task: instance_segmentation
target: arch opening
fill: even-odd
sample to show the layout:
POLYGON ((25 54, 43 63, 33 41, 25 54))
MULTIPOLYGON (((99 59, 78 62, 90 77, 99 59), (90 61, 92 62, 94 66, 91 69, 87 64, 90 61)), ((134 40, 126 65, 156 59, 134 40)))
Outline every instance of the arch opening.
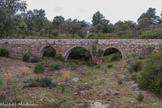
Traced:
POLYGON ((76 48, 72 48, 67 55, 67 59, 70 60, 78 60, 87 61, 91 61, 92 59, 90 51, 85 48, 81 47, 74 47, 76 48))
POLYGON ((43 57, 55 57, 56 55, 56 51, 53 47, 49 46, 48 46, 44 48, 43 51, 43 57))
POLYGON ((109 48, 107 49, 106 49, 103 55, 105 61, 108 61, 106 60, 111 61, 120 61, 118 60, 122 59, 122 54, 120 50, 116 48, 109 48))

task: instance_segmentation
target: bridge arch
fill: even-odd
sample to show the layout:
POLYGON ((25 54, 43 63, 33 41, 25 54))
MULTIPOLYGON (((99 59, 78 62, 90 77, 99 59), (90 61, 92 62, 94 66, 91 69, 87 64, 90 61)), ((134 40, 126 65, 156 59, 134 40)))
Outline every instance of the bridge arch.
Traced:
POLYGON ((80 48, 84 49, 89 52, 90 56, 90 59, 92 59, 92 55, 90 50, 86 47, 82 46, 75 46, 71 48, 65 53, 65 60, 66 62, 68 58, 72 52, 74 50, 78 48, 80 48))
POLYGON ((119 53, 120 54, 120 58, 123 58, 124 56, 122 50, 120 48, 112 47, 108 47, 104 49, 103 57, 106 56, 107 56, 114 53, 119 53))
POLYGON ((44 46, 40 49, 40 53, 41 57, 45 56, 49 56, 47 55, 50 53, 51 56, 55 56, 57 54, 57 50, 53 47, 49 45, 45 46, 44 46), (47 50, 51 50, 51 52, 47 52, 49 51, 47 50))

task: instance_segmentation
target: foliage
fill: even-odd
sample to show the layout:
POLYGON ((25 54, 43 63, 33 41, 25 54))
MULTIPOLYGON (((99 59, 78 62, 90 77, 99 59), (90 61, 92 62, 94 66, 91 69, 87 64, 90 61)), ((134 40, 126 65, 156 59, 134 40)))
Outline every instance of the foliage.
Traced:
POLYGON ((137 72, 139 72, 142 68, 142 61, 140 60, 133 60, 135 61, 131 61, 130 66, 129 64, 128 70, 130 73, 137 72))
POLYGON ((138 75, 135 74, 131 75, 131 80, 133 80, 136 84, 137 80, 137 76, 138 75))
POLYGON ((0 86, 3 85, 3 81, 4 80, 0 79, 0 86))
POLYGON ((99 48, 97 54, 98 56, 102 56, 103 54, 103 50, 99 48))
POLYGON ((26 53, 24 54, 23 55, 22 59, 24 62, 28 62, 30 58, 30 55, 26 53))
POLYGON ((51 79, 49 78, 36 78, 32 79, 28 79, 26 82, 27 84, 23 86, 25 87, 45 87, 43 88, 47 87, 51 87, 49 88, 54 87, 58 86, 56 85, 58 84, 53 83, 51 79))
POLYGON ((55 62, 54 64, 50 66, 50 71, 60 70, 62 67, 62 66, 61 62, 55 62))
POLYGON ((72 49, 72 50, 69 55, 68 58, 69 59, 76 59, 88 61, 92 59, 91 58, 90 51, 89 51, 84 48, 79 47, 72 49))
POLYGON ((56 51, 51 47, 47 47, 44 49, 44 53, 43 56, 50 57, 55 57, 56 55, 56 51))
POLYGON ((39 74, 43 73, 44 71, 44 65, 42 64, 36 64, 35 68, 34 69, 34 73, 39 74))
POLYGON ((141 35, 139 37, 142 39, 162 39, 162 28, 153 30, 143 31, 141 35))
POLYGON ((40 58, 36 56, 32 56, 30 59, 31 64, 32 63, 35 63, 40 62, 40 58))
POLYGON ((118 83, 119 85, 123 84, 122 80, 120 79, 119 78, 118 83))
POLYGON ((113 64, 109 64, 108 63, 107 68, 109 68, 113 67, 113 64))
POLYGON ((138 78, 139 82, 138 80, 139 87, 145 90, 148 90, 152 92, 158 96, 158 97, 162 97, 162 87, 161 83, 162 81, 161 76, 162 78, 162 51, 157 52, 159 53, 153 54, 154 55, 150 56, 149 57, 144 63, 144 64, 141 74, 140 72, 140 77, 138 78))
POLYGON ((133 58, 137 58, 138 57, 138 53, 135 52, 131 53, 131 54, 133 58))
POLYGON ((57 54, 56 57, 56 59, 63 61, 64 59, 64 58, 61 54, 57 54))
POLYGON ((4 57, 8 57, 10 52, 6 49, 5 48, 1 48, 0 51, 0 56, 4 57))
POLYGON ((118 53, 114 53, 113 55, 112 53, 110 60, 112 62, 121 60, 120 59, 120 54, 118 53))
POLYGON ((138 94, 136 99, 140 102, 142 102, 144 98, 144 95, 141 93, 138 94))

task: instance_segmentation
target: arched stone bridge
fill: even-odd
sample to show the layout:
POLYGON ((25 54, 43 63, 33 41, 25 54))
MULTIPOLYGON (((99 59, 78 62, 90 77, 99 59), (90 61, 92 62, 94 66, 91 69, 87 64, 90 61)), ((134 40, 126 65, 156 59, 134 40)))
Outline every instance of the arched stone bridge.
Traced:
POLYGON ((65 61, 68 57, 73 48, 80 47, 84 48, 90 51, 91 53, 92 59, 94 62, 101 63, 102 61, 101 57, 99 57, 93 56, 92 52, 92 48, 94 45, 97 49, 101 49, 104 51, 110 48, 114 48, 118 49, 121 53, 122 54, 122 58, 125 58, 129 56, 134 52, 138 53, 140 55, 146 53, 147 46, 148 47, 154 47, 156 51, 157 51, 162 44, 162 39, 1 39, 0 42, 0 48, 7 48, 10 52, 10 56, 16 58, 21 58, 23 54, 29 51, 34 55, 41 57, 43 56, 44 50, 46 47, 50 46, 54 48, 57 54, 61 54, 65 59, 65 61))

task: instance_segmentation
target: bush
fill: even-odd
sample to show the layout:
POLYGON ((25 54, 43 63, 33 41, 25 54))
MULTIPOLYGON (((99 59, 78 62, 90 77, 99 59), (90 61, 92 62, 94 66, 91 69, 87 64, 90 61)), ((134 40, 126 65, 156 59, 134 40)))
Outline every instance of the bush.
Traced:
POLYGON ((23 87, 56 87, 56 84, 52 82, 53 81, 49 78, 37 78, 33 79, 30 79, 25 82, 29 84, 27 84, 23 87))
POLYGON ((60 70, 62 68, 62 64, 59 62, 58 62, 54 63, 54 64, 50 66, 50 71, 60 70))
POLYGON ((144 63, 144 65, 141 73, 140 74, 139 78, 138 79, 138 84, 141 89, 148 90, 152 92, 157 95, 157 96, 162 98, 162 82, 161 84, 162 80, 162 51, 157 52, 159 53, 154 54, 151 56, 149 56, 149 60, 148 58, 144 63))
POLYGON ((57 54, 56 57, 56 59, 63 61, 64 59, 64 58, 61 54, 57 54))
POLYGON ((158 29, 152 30, 142 32, 140 36, 139 37, 143 39, 162 39, 162 28, 158 29))
POLYGON ((142 102, 144 98, 144 95, 141 93, 138 94, 136 99, 140 102, 142 102))
POLYGON ((118 82, 119 86, 120 85, 123 83, 121 79, 119 79, 118 82))
POLYGON ((137 58, 138 57, 138 53, 134 52, 131 54, 133 58, 137 58))
POLYGON ((44 72, 44 65, 42 64, 36 64, 35 68, 34 69, 34 73, 39 74, 44 72))
POLYGON ((135 74, 131 75, 131 80, 133 80, 136 84, 137 80, 137 76, 138 75, 135 74))
POLYGON ((1 48, 0 51, 0 56, 4 57, 8 57, 9 55, 9 51, 7 49, 1 48))
POLYGON ((4 80, 0 79, 0 86, 3 85, 3 81, 4 80))
POLYGON ((120 54, 119 53, 115 53, 114 55, 113 53, 110 59, 111 62, 118 61, 120 60, 120 54))
POLYGON ((30 55, 26 53, 26 54, 23 55, 22 61, 27 62, 29 61, 30 57, 30 55))
POLYGON ((56 56, 56 52, 53 48, 49 46, 50 47, 46 47, 44 50, 44 52, 43 56, 48 57, 55 57, 56 56))
POLYGON ((30 61, 31 63, 35 63, 40 62, 40 58, 36 57, 38 56, 34 56, 32 57, 31 57, 30 61))
POLYGON ((128 71, 131 73, 140 71, 142 68, 142 61, 140 60, 134 60, 136 61, 132 61, 129 66, 128 71))
POLYGON ((108 63, 107 68, 109 68, 113 67, 113 64, 109 64, 108 63))

